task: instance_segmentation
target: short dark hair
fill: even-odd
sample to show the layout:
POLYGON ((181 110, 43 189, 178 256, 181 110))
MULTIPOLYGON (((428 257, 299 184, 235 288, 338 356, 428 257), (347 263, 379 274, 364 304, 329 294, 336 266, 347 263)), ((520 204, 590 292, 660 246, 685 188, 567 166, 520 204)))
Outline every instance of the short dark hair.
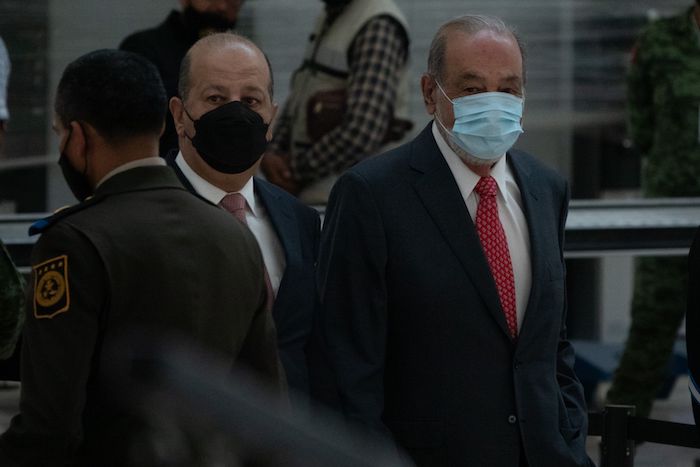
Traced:
POLYGON ((101 136, 111 143, 116 143, 119 139, 150 134, 158 136, 162 129, 167 109, 167 96, 158 69, 145 58, 131 52, 109 49, 102 49, 85 54, 69 64, 64 71, 58 86, 55 104, 55 111, 62 124, 66 127, 73 121, 87 122, 97 130, 101 136))
POLYGON ((191 47, 181 61, 178 79, 178 95, 183 101, 187 99, 191 86, 190 79, 190 73, 192 57, 192 51, 198 43, 200 46, 204 45, 208 47, 215 46, 224 46, 234 44, 244 44, 261 53, 266 61, 269 75, 268 92, 271 99, 274 97, 274 80, 272 67, 267 54, 250 39, 242 35, 232 31, 225 31, 227 32, 214 33, 204 37, 191 47))
POLYGON ((526 82, 526 49, 523 41, 517 32, 514 27, 508 25, 499 18, 493 16, 481 15, 465 15, 453 19, 443 24, 439 29, 433 39, 430 47, 428 59, 428 74, 439 80, 444 79, 446 43, 448 34, 453 31, 459 31, 471 36, 483 30, 488 30, 503 36, 511 36, 518 45, 522 59, 523 84, 526 82))

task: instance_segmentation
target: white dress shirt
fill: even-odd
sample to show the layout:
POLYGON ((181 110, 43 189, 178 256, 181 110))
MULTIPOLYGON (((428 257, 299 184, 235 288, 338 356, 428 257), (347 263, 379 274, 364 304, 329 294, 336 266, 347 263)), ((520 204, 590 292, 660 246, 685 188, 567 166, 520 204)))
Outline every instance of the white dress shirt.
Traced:
MULTIPOLYGON (((506 159, 508 155, 503 155, 491 169, 491 175, 495 180, 498 186, 497 202, 499 217, 505 233, 512 262, 515 285, 516 307, 518 330, 521 327, 531 288, 532 278, 530 255, 530 242, 527 222, 523 210, 521 194, 506 159)), ((462 160, 448 145, 433 121, 432 129, 433 135, 441 152, 447 163, 458 186, 472 220, 475 223, 479 195, 473 190, 481 177, 469 169, 462 160)))
MULTIPOLYGON (((239 192, 246 200, 247 204, 246 213, 247 224, 255 237, 261 250, 263 258, 275 296, 279 288, 286 265, 285 254, 279 239, 263 204, 258 199, 254 191, 254 184, 252 176, 239 192)), ((176 157, 175 162, 199 195, 217 206, 228 193, 212 184, 197 174, 187 163, 180 152, 176 157)))

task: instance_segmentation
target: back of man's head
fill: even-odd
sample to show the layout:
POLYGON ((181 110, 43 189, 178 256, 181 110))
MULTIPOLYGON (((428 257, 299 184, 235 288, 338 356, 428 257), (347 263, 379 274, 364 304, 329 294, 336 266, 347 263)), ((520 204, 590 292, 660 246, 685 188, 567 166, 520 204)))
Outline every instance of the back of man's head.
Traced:
POLYGON ((163 128, 167 102, 167 96, 157 69, 146 59, 133 53, 119 50, 104 49, 88 53, 73 61, 66 67, 58 86, 55 104, 56 116, 66 128, 72 121, 87 122, 109 143, 117 143, 121 140, 151 134, 157 139, 163 128))

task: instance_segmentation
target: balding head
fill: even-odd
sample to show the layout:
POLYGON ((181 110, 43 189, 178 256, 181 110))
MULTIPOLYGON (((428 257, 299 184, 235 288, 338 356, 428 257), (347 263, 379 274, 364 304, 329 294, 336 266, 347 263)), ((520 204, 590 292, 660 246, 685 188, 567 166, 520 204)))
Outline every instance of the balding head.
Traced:
POLYGON ((228 48, 244 48, 249 49, 252 53, 260 56, 265 62, 269 79, 267 88, 269 93, 270 100, 272 100, 274 87, 273 74, 270 62, 266 54, 254 43, 249 39, 239 34, 232 32, 225 32, 208 35, 197 41, 188 51, 181 63, 180 68, 178 87, 178 95, 185 101, 193 85, 191 70, 193 60, 197 57, 228 48))
POLYGON ((499 18, 491 16, 481 15, 465 15, 456 18, 445 23, 441 26, 435 35, 431 44, 428 59, 428 74, 442 80, 445 69, 445 55, 448 39, 453 33, 457 32, 465 35, 469 37, 483 31, 489 31, 495 34, 507 37, 511 37, 517 44, 522 57, 523 67, 523 82, 526 78, 525 69, 525 49, 524 44, 515 30, 507 25, 499 18))

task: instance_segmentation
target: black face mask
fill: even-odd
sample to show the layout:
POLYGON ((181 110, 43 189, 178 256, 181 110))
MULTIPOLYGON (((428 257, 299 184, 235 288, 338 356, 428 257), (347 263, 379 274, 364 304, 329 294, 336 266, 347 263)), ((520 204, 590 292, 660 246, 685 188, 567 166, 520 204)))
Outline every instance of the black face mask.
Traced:
POLYGON ((186 29, 194 36, 199 37, 209 32, 222 32, 235 28, 235 21, 231 22, 214 13, 208 12, 199 12, 190 6, 186 6, 183 12, 183 21, 186 29))
POLYGON ((93 192, 93 191, 85 174, 87 171, 87 162, 83 173, 81 173, 74 168, 65 154, 64 150, 68 143, 72 134, 72 127, 71 127, 63 149, 61 149, 58 163, 62 171, 65 181, 76 198, 81 202, 85 201, 93 192))
POLYGON ((260 115, 238 101, 232 101, 203 114, 198 120, 194 120, 185 108, 185 113, 193 122, 196 133, 193 138, 187 136, 204 161, 211 167, 220 172, 230 174, 242 173, 254 165, 264 152, 268 143, 266 136, 269 125, 265 123, 260 115))

